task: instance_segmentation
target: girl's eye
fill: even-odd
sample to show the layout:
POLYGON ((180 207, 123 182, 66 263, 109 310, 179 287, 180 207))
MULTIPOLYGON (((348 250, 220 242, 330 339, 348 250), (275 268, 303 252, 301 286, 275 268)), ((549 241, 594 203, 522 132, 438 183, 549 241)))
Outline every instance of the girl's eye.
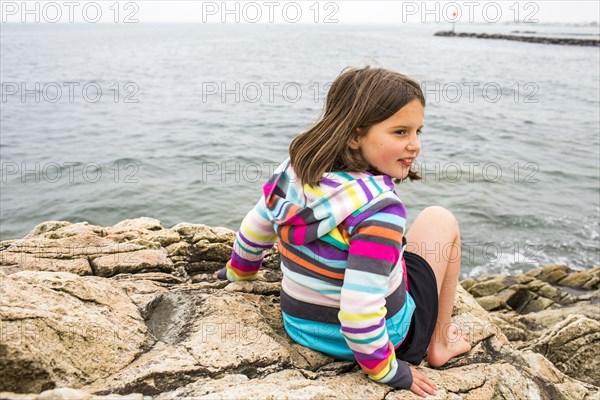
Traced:
MULTIPOLYGON (((395 133, 402 135, 404 135, 408 132, 405 130, 400 130, 395 132, 395 133)), ((420 135, 424 132, 421 130, 417 130, 417 135, 420 135)))

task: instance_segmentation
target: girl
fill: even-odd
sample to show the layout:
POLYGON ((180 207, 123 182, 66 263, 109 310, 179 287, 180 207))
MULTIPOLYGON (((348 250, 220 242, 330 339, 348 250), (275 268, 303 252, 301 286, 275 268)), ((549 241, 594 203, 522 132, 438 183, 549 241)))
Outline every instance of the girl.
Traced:
POLYGON ((393 186, 405 179, 418 180, 419 176, 411 167, 421 150, 420 135, 423 124, 425 99, 418 84, 404 75, 386 69, 368 67, 346 69, 333 83, 328 93, 323 115, 314 126, 294 139, 289 148, 290 157, 278 167, 263 188, 263 196, 244 219, 236 236, 231 259, 224 268, 214 274, 214 278, 232 281, 255 279, 265 253, 277 240, 283 275, 281 290, 281 309, 286 332, 297 343, 341 359, 356 360, 372 380, 400 388, 409 388, 418 395, 436 394, 437 385, 409 364, 419 364, 425 355, 430 366, 439 367, 455 356, 470 351, 469 340, 450 325, 461 255, 458 223, 450 212, 440 207, 428 207, 417 216, 409 232, 405 231, 406 211, 393 186))

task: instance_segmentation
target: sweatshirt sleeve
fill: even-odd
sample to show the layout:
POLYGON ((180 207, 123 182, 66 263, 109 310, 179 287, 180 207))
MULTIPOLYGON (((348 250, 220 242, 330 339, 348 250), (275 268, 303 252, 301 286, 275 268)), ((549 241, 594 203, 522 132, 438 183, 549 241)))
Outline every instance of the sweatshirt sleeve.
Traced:
POLYGON ((403 236, 406 214, 404 207, 400 202, 385 207, 375 212, 365 211, 368 216, 359 222, 355 221, 350 233, 348 259, 341 293, 339 318, 341 325, 341 331, 360 366, 370 379, 399 388, 409 388, 412 384, 412 375, 407 363, 396 359, 394 346, 390 340, 385 323, 387 310, 385 296, 392 267, 397 263, 402 254, 403 236))
POLYGON ((232 282, 242 280, 254 280, 261 266, 265 251, 270 249, 277 239, 277 235, 274 230, 273 226, 267 215, 264 194, 256 205, 244 218, 236 235, 231 258, 227 264, 227 279, 232 282))

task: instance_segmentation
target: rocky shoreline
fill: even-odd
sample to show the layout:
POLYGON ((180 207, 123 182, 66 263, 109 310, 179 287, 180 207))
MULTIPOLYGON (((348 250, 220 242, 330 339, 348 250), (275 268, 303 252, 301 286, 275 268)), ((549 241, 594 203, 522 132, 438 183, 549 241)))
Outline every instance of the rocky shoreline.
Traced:
POLYGON ((484 39, 493 39, 508 40, 532 43, 536 43, 560 45, 581 46, 587 46, 600 47, 600 40, 596 39, 559 38, 548 37, 528 36, 497 34, 475 33, 458 33, 451 31, 441 31, 435 33, 434 36, 453 37, 462 37, 484 39))
MULTIPOLYGON (((214 282, 210 276, 228 260, 235 235, 232 230, 185 223, 167 229, 153 218, 137 218, 106 227, 62 221, 43 222, 22 239, 0 242, 0 393, 0 399, 180 399, 298 398, 311 399, 416 399, 414 394, 370 381, 355 362, 337 360, 296 344, 285 333, 279 307, 280 278, 279 257, 275 248, 268 252, 258 279, 252 282, 214 282)), ((441 369, 431 369, 424 361, 419 368, 441 386, 435 399, 600 399, 600 304, 599 300, 600 266, 577 272, 562 265, 551 265, 516 276, 483 275, 460 282, 452 323, 468 334, 474 347, 470 353, 454 359, 441 369)))

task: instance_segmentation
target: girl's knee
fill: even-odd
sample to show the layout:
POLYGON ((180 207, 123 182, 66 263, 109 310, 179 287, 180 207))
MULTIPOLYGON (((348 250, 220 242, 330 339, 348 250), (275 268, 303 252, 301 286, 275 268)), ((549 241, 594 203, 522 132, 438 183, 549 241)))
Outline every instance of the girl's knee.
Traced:
POLYGON ((422 213, 433 219, 438 224, 443 223, 447 224, 453 228, 458 234, 459 230, 459 226, 458 221, 454 214, 447 209, 441 206, 429 206, 422 211, 422 213))

